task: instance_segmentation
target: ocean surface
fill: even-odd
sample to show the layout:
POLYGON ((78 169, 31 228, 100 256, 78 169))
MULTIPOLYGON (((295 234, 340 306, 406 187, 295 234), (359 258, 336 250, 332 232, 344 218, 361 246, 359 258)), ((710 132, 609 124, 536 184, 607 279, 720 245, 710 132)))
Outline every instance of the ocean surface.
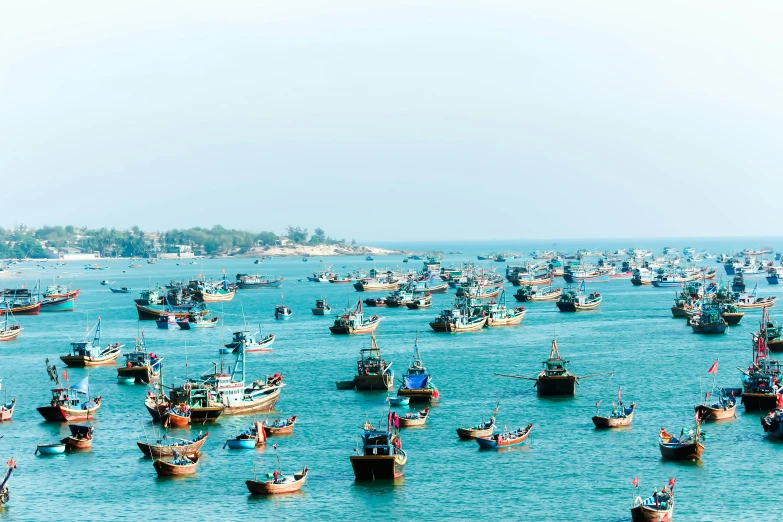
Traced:
MULTIPOLYGON (((17 317, 25 330, 16 342, 0 343, 0 397, 18 398, 13 421, 0 424, 0 460, 17 457, 18 469, 10 482, 11 502, 0 510, 0 521, 26 520, 252 520, 273 518, 287 520, 454 520, 458 519, 629 520, 633 478, 638 476, 644 497, 676 476, 676 520, 774 520, 779 509, 782 446, 766 440, 757 413, 738 412, 738 419, 705 426, 708 439, 701 463, 662 463, 656 441, 661 426, 673 431, 693 424, 693 407, 713 381, 706 370, 719 358, 718 385, 740 386, 740 368, 751 361, 751 337, 762 312, 753 310, 724 336, 699 336, 669 312, 675 290, 632 286, 627 278, 587 286, 605 295, 598 311, 573 314, 558 313, 554 303, 526 303, 528 313, 520 326, 460 334, 434 334, 427 324, 439 310, 452 304, 452 294, 435 296, 431 310, 375 309, 384 318, 377 332, 378 344, 399 378, 409 363, 417 334, 423 359, 442 395, 425 427, 403 430, 402 442, 409 455, 404 478, 396 482, 355 483, 349 462, 363 422, 383 420, 388 410, 384 392, 336 391, 334 381, 352 378, 360 349, 369 345, 368 336, 332 336, 327 328, 334 319, 310 314, 316 299, 325 297, 337 309, 376 294, 356 293, 351 285, 309 283, 305 277, 322 266, 318 259, 278 258, 254 266, 252 259, 204 260, 195 265, 170 260, 130 270, 127 261, 104 261, 107 271, 84 270, 81 261, 42 270, 34 262, 12 266, 23 271, 22 279, 0 281, 5 286, 62 283, 82 289, 74 311, 17 317), (190 375, 207 371, 218 359, 217 350, 242 323, 243 310, 249 321, 278 336, 271 354, 247 354, 247 380, 281 372, 288 384, 272 417, 299 416, 294 434, 276 440, 284 473, 310 467, 309 481, 300 493, 270 498, 250 497, 243 481, 277 467, 273 448, 245 451, 222 449, 225 439, 251 424, 255 417, 224 416, 213 426, 196 476, 160 479, 135 443, 158 432, 143 404, 147 386, 117 384, 115 367, 67 370, 72 383, 89 374, 92 391, 104 398, 96 420, 92 451, 53 457, 34 456, 37 443, 53 443, 67 434, 67 425, 45 423, 35 409, 51 399, 45 359, 59 363, 69 344, 102 317, 103 343, 121 341, 129 351, 143 328, 149 350, 164 357, 165 384, 185 378, 187 357, 190 375), (158 330, 154 322, 138 322, 133 299, 151 283, 228 275, 258 271, 286 277, 282 290, 239 291, 233 302, 210 307, 224 317, 225 327, 190 331, 158 330), (534 375, 548 356, 553 335, 576 375, 616 373, 583 379, 574 398, 538 399, 530 381, 497 377, 494 372, 534 375), (459 441, 454 429, 486 419, 499 399, 499 426, 536 424, 528 445, 503 451, 480 451, 474 442, 459 441), (616 431, 595 431, 591 422, 598 400, 606 413, 620 385, 624 401, 638 404, 632 427, 616 431), (282 296, 295 313, 289 321, 275 321, 273 311, 282 296), (132 294, 114 294, 98 282, 104 278, 134 289, 132 294)), ((643 247, 660 251, 663 245, 705 247, 716 253, 769 244, 764 239, 687 242, 680 240, 558 244, 433 244, 431 248, 465 253, 445 256, 444 266, 474 259, 477 252, 508 250, 643 247)), ((378 256, 373 263, 357 257, 323 259, 337 270, 393 266, 420 269, 421 262, 402 263, 402 256, 378 256)), ((748 277, 749 287, 758 279, 760 296, 778 291, 761 277, 748 277)), ((201 427, 172 432, 175 436, 192 437, 201 427)), ((396 244, 387 246, 420 248, 424 245, 396 244)))

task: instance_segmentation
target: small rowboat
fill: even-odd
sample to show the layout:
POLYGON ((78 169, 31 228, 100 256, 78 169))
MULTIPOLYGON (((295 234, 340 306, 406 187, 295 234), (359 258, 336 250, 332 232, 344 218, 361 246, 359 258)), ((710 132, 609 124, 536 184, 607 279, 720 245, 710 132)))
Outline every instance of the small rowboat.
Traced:
POLYGON ((175 451, 173 455, 174 459, 170 461, 161 460, 161 459, 154 460, 153 465, 158 475, 165 476, 174 476, 195 474, 200 457, 200 453, 196 453, 191 455, 182 455, 175 451))
POLYGON ((104 280, 100 282, 101 285, 106 286, 113 284, 115 281, 104 280))
POLYGON ((497 434, 484 437, 475 436, 475 439, 481 449, 497 449, 520 445, 526 441, 533 427, 532 423, 524 427, 512 432, 505 431, 497 434))
POLYGON ((410 397, 400 396, 394 397, 388 397, 387 400, 391 406, 407 406, 410 401, 410 397))
POLYGON ((6 404, 0 403, 0 422, 6 421, 10 421, 13 415, 16 402, 15 398, 8 402, 4 403, 6 404))
POLYGON ((719 397, 719 399, 711 404, 703 404, 695 406, 694 408, 699 417, 703 421, 709 421, 724 420, 734 418, 737 404, 736 398, 731 396, 727 397, 719 397))
POLYGON ((247 434, 241 434, 233 438, 227 439, 226 443, 224 444, 224 448, 227 447, 230 449, 254 449, 256 446, 256 438, 247 434))
POLYGON ((457 434, 461 440, 473 440, 479 437, 486 437, 491 435, 495 428, 494 417, 491 420, 469 428, 457 428, 457 434))
POLYGON ((90 426, 80 425, 69 425, 71 435, 60 440, 64 444, 69 451, 76 451, 88 449, 92 447, 94 428, 90 426))
POLYGON ((273 423, 269 424, 265 421, 263 425, 263 430, 267 436, 273 436, 290 434, 292 433, 296 423, 297 416, 295 415, 290 418, 283 420, 276 419, 273 423))
POLYGON ((55 443, 51 444, 38 444, 35 454, 48 455, 53 455, 62 454, 65 452, 66 446, 64 443, 55 443))
POLYGON ((264 482, 259 482, 255 480, 246 480, 246 486, 251 494, 265 495, 282 494, 291 493, 300 490, 306 481, 309 469, 306 467, 292 476, 284 476, 275 471, 272 479, 264 482))
POLYGON ((405 427, 409 427, 422 426, 426 423, 428 416, 430 408, 426 408, 416 413, 408 413, 404 416, 399 416, 399 423, 401 428, 405 427))
MULTIPOLYGON (((206 441, 209 435, 209 431, 205 433, 200 433, 197 438, 191 440, 181 439, 171 439, 177 441, 171 444, 151 444, 136 441, 139 448, 147 457, 156 457, 173 456, 175 451, 181 454, 191 454, 198 453, 200 449, 206 441)), ((158 439, 158 443, 163 442, 158 439)))
MULTIPOLYGON (((656 491, 654 495, 643 500, 638 496, 635 497, 631 507, 632 522, 654 522, 671 521, 674 507, 674 500, 673 487, 668 492, 665 486, 661 492, 656 491)), ((672 481, 669 485, 673 485, 672 481)))

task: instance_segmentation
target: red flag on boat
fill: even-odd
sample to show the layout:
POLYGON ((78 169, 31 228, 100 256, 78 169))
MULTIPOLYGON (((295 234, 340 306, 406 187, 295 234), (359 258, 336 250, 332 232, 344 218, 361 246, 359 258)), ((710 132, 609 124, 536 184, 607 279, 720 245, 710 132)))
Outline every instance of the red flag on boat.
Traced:
POLYGON ((62 375, 63 379, 66 380, 68 379, 67 369, 64 369, 62 375))
POLYGON ((783 409, 783 395, 779 394, 777 394, 777 401, 776 408, 779 409, 783 409))
POLYGON ((632 485, 636 487, 638 487, 639 484, 638 477, 635 477, 632 481, 632 485))
POLYGON ((708 374, 714 374, 717 372, 718 368, 719 361, 717 359, 713 365, 712 365, 708 371, 708 374))
POLYGON ((6 464, 9 468, 13 468, 15 469, 17 468, 15 459, 13 458, 11 458, 6 464))
POLYGON ((433 396, 432 394, 433 400, 438 400, 439 398, 439 392, 437 389, 433 391, 433 396))
POLYGON ((674 484, 675 486, 676 478, 671 478, 669 482, 670 489, 671 488, 673 488, 674 484))

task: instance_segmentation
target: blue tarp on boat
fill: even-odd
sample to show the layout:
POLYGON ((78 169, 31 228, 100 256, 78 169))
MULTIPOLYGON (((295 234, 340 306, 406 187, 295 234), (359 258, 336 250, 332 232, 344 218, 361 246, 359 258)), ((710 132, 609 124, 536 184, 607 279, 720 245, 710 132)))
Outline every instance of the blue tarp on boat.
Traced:
POLYGON ((404 384, 406 388, 411 389, 422 389, 426 387, 428 383, 428 375, 404 375, 404 384))

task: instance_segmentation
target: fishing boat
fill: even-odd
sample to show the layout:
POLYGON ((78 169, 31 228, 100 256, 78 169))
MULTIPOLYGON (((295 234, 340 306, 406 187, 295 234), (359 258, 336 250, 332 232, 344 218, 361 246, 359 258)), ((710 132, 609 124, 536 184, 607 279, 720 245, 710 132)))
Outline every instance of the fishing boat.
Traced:
POLYGON ((680 293, 675 295, 674 304, 671 308, 672 315, 674 318, 678 318, 687 317, 686 313, 688 309, 692 306, 693 300, 692 296, 685 293, 680 293))
POLYGON ((162 417, 164 427, 184 428, 188 427, 191 422, 191 410, 185 402, 175 404, 171 404, 169 408, 162 417))
POLYGON ((328 315, 332 313, 332 309, 327 303, 326 299, 317 299, 315 307, 311 309, 313 315, 320 316, 328 315))
POLYGON ((89 378, 86 377, 70 387, 60 387, 56 367, 51 367, 47 358, 47 371, 51 380, 56 384, 52 391, 52 398, 49 405, 38 407, 37 411, 49 422, 64 422, 81 421, 93 419, 101 404, 101 396, 89 399, 89 378), (81 400, 83 395, 86 400, 81 400))
POLYGON ((669 433, 662 427, 659 434, 659 446, 662 458, 665 460, 687 460, 694 461, 700 459, 705 449, 704 444, 705 437, 700 428, 700 420, 697 415, 695 429, 683 428, 679 436, 675 436, 669 433))
POLYGON ((22 288, 18 289, 5 289, 0 292, 1 301, 0 302, 0 312, 9 311, 15 315, 38 315, 41 308, 41 300, 39 300, 36 293, 27 288, 22 288))
POLYGON ((720 304, 720 315, 723 320, 730 326, 734 326, 740 323, 743 316, 744 318, 745 313, 739 310, 739 309, 734 303, 730 302, 725 302, 720 304))
POLYGON ((653 278, 651 282, 652 286, 660 288, 663 287, 682 287, 686 281, 686 279, 680 275, 672 272, 662 272, 657 275, 653 278))
POLYGON ((257 273, 256 275, 240 274, 236 274, 236 284, 239 289, 254 289, 277 288, 281 288, 284 281, 283 277, 277 277, 270 275, 260 275, 257 273))
MULTIPOLYGON (((155 321, 158 328, 163 329, 173 329, 177 330, 182 329, 178 323, 178 318, 173 314, 165 314, 167 315, 162 315, 155 321)), ((188 324, 186 329, 189 329, 189 322, 188 324)), ((186 320, 184 317, 181 319, 186 320)))
POLYGON ((104 286, 108 286, 116 282, 116 281, 103 280, 99 283, 104 286))
POLYGON ((5 341, 10 341, 16 339, 22 331, 24 329, 15 321, 13 325, 10 321, 11 315, 10 309, 5 309, 5 317, 3 321, 0 321, 0 342, 5 341))
POLYGON ((360 358, 357 362, 357 372, 353 382, 357 390, 389 390, 393 389, 394 381, 394 373, 391 368, 391 364, 382 359, 381 353, 377 343, 375 335, 372 335, 370 348, 360 349, 360 358))
POLYGON ((100 346, 101 324, 100 317, 95 326, 85 334, 85 336, 79 341, 71 342, 71 349, 69 355, 59 357, 68 367, 87 367, 113 364, 114 361, 120 356, 123 345, 118 342, 111 344, 104 348, 100 346), (92 339, 89 339, 91 333, 94 333, 92 339))
POLYGON ((378 315, 374 315, 368 319, 364 319, 361 299, 357 303, 355 310, 346 309, 343 314, 335 319, 333 326, 329 327, 331 334, 344 335, 373 334, 380 323, 381 319, 378 315))
POLYGON ((152 444, 145 440, 145 442, 137 441, 137 445, 144 455, 148 457, 172 457, 175 451, 180 454, 193 454, 198 453, 200 449, 205 443, 209 435, 209 431, 205 432, 199 432, 198 436, 192 439, 185 439, 173 437, 166 435, 161 439, 158 439, 152 444))
POLYGON ((632 402, 630 406, 626 407, 622 400, 620 387, 618 387, 618 404, 612 403, 612 412, 607 416, 603 416, 599 415, 599 410, 600 400, 596 405, 596 415, 591 418, 596 428, 616 428, 630 426, 632 422, 636 404, 632 402))
POLYGON ((10 421, 13 415, 15 408, 16 403, 16 399, 14 397, 9 403, 7 395, 7 390, 4 390, 5 397, 3 402, 0 405, 0 422, 10 421))
POLYGON ((389 412, 387 418, 387 426, 385 430, 375 427, 369 422, 365 422, 361 434, 361 448, 357 447, 354 451, 357 455, 352 455, 350 459, 356 480, 396 479, 403 476, 408 457, 406 452, 402 449, 397 415, 393 412, 389 412))
POLYGON ((232 341, 224 345, 227 349, 236 350, 240 345, 244 345, 244 351, 247 353, 272 352, 271 347, 276 338, 275 334, 269 334, 265 336, 261 333, 259 324, 259 330, 253 334, 248 330, 233 332, 233 336, 232 341))
POLYGON ((68 424, 71 434, 60 441, 60 442, 65 445, 68 451, 76 451, 85 450, 91 448, 93 439, 94 429, 92 426, 68 424))
POLYGON ((575 312, 595 309, 602 303, 602 295, 596 291, 586 296, 585 291, 584 283, 583 281, 577 291, 573 291, 570 285, 565 292, 564 291, 556 304, 558 308, 561 312, 575 312))
POLYGON ((411 301, 406 303, 407 308, 412 310, 423 309, 427 309, 431 307, 432 303, 432 299, 431 295, 427 294, 420 297, 416 297, 411 301))
POLYGON ((738 271, 734 276, 732 280, 731 287, 732 291, 737 292, 744 292, 746 288, 743 275, 741 271, 738 271))
POLYGON ((499 400, 488 421, 482 421, 478 424, 468 427, 461 427, 456 430, 459 438, 462 440, 473 440, 477 437, 485 437, 491 435, 495 428, 495 422, 499 407, 499 400))
POLYGON ((515 299, 520 302, 531 302, 558 301, 562 293, 561 288, 552 288, 552 286, 543 287, 529 286, 525 285, 518 289, 514 296, 515 299))
POLYGON ((283 319, 287 319, 291 317, 293 313, 291 309, 285 305, 284 301, 282 304, 276 305, 274 315, 277 320, 283 319))
POLYGON ((133 351, 124 355, 126 360, 125 364, 117 369, 118 376, 118 380, 125 382, 131 382, 139 384, 148 384, 160 376, 163 358, 159 358, 153 353, 146 352, 146 343, 143 331, 140 337, 136 339, 136 344, 133 351))
POLYGON ((783 267, 780 266, 776 267, 773 266, 768 268, 766 278, 768 284, 772 284, 776 285, 779 284, 780 278, 783 272, 783 267))
POLYGON ((309 470, 306 466, 301 471, 297 472, 292 475, 285 475, 275 469, 267 481, 257 481, 255 474, 253 480, 247 480, 246 485, 250 493, 256 495, 272 495, 293 493, 300 490, 306 482, 309 470))
POLYGON ((57 455, 65 453, 66 445, 62 443, 50 443, 46 444, 38 444, 35 454, 48 455, 57 455))
POLYGON ((404 415, 399 417, 399 424, 401 428, 408 427, 413 427, 424 426, 428 417, 429 417, 430 408, 428 407, 420 411, 416 412, 408 412, 404 415))
POLYGON ((714 303, 705 303, 702 301, 699 313, 692 317, 689 323, 694 333, 703 334, 721 334, 725 333, 728 326, 727 322, 721 317, 721 308, 720 304, 714 303))
POLYGON ((484 314, 486 318, 484 326, 490 328, 508 326, 514 326, 520 324, 526 313, 525 307, 521 306, 510 308, 507 307, 505 290, 503 290, 500 295, 499 299, 497 303, 493 301, 484 306, 484 314))
POLYGON ((158 458, 153 461, 153 465, 158 475, 163 476, 178 476, 195 474, 201 453, 185 454, 181 454, 174 450, 172 460, 165 460, 158 458))
POLYGON ((761 424, 765 432, 770 440, 779 440, 783 439, 783 395, 778 394, 775 409, 771 411, 765 416, 760 418, 761 424))
POLYGON ((635 286, 640 286, 651 285, 653 278, 653 274, 648 267, 638 267, 633 270, 633 272, 630 282, 635 286))
MULTIPOLYGON (((170 388, 168 397, 162 392, 154 393, 149 391, 144 402, 145 406, 155 422, 169 424, 171 411, 177 409, 184 411, 182 404, 186 406, 189 413, 189 420, 191 424, 202 424, 214 422, 222 415, 226 407, 216 392, 213 387, 194 383, 189 379, 181 386, 170 388)), ((173 422, 180 421, 176 417, 173 422)))
POLYGON ((276 436, 292 434, 298 417, 295 415, 286 419, 276 419, 270 423, 265 420, 262 425, 263 430, 266 436, 276 436))
POLYGON ((110 287, 110 290, 114 293, 120 293, 124 294, 131 293, 131 288, 123 286, 123 287, 118 288, 110 287))
POLYGON ((260 422, 256 421, 251 427, 245 430, 234 437, 228 439, 224 445, 230 449, 253 449, 265 445, 266 441, 266 433, 260 422))
POLYGON ((437 283, 434 276, 425 280, 413 282, 410 286, 411 289, 414 294, 427 293, 425 294, 442 293, 446 293, 449 287, 447 282, 437 283))
POLYGON ((380 278, 382 279, 361 279, 355 283, 353 285, 356 291, 363 292, 391 291, 399 289, 399 281, 392 279, 380 278))
POLYGON ((631 507, 632 522, 671 522, 675 503, 673 489, 675 481, 673 477, 669 483, 669 490, 665 485, 660 492, 656 488, 653 495, 643 500, 638 494, 638 479, 634 479, 633 483, 636 487, 637 494, 635 494, 631 507))
POLYGON ((397 396, 408 398, 410 402, 421 403, 428 403, 438 400, 440 395, 439 390, 435 386, 420 357, 418 345, 418 338, 415 339, 414 346, 414 353, 409 367, 403 376, 400 387, 397 392, 397 396))
POLYGON ((476 436, 475 439, 481 449, 498 449, 520 445, 526 442, 533 428, 532 423, 512 431, 505 429, 501 432, 493 435, 481 436, 476 436))
POLYGON ((55 297, 45 298, 40 301, 40 312, 74 311, 76 296, 64 296, 62 297, 55 297))
POLYGON ((416 298, 415 294, 411 291, 406 288, 402 289, 396 290, 386 297, 384 301, 387 307, 391 308, 395 308, 405 306, 416 298))
POLYGON ((445 332, 454 333, 478 331, 482 329, 486 322, 486 316, 481 314, 481 306, 474 306, 474 299, 470 297, 456 297, 455 305, 451 308, 445 309, 430 323, 430 327, 436 332, 445 332))
POLYGON ((536 379, 537 392, 539 396, 575 395, 575 387, 578 382, 577 377, 569 372, 567 368, 570 361, 561 358, 556 341, 553 339, 549 357, 547 360, 542 362, 544 368, 538 375, 536 379))
POLYGON ((770 338, 770 326, 776 326, 769 319, 767 311, 765 308, 762 313, 762 318, 759 332, 753 335, 753 363, 746 369, 738 368, 742 373, 742 403, 746 411, 771 411, 776 408, 778 401, 778 395, 783 389, 780 384, 783 380, 783 369, 780 362, 769 358, 769 352, 767 344, 770 338))
POLYGON ((740 294, 735 300, 737 307, 741 309, 750 309, 773 308, 776 298, 775 296, 765 297, 757 297, 758 283, 755 283, 753 291, 749 294, 740 294))
POLYGON ((11 458, 6 463, 6 468, 5 472, 0 480, 0 509, 4 505, 8 503, 10 499, 10 493, 8 485, 11 476, 13 472, 16 468, 16 464, 15 459, 11 458))
POLYGON ((329 277, 328 282, 334 284, 347 284, 352 282, 353 278, 350 276, 346 276, 344 277, 339 274, 335 274, 330 278, 329 277))
POLYGON ((387 306, 385 300, 385 298, 369 298, 364 300, 363 299, 363 303, 367 306, 372 307, 383 307, 387 306))
POLYGON ((752 334, 752 339, 754 347, 755 348, 759 336, 764 335, 766 340, 766 344, 768 352, 777 353, 783 351, 783 327, 776 321, 772 321, 764 311, 763 315, 763 320, 766 320, 766 324, 763 323, 759 331, 752 334))

